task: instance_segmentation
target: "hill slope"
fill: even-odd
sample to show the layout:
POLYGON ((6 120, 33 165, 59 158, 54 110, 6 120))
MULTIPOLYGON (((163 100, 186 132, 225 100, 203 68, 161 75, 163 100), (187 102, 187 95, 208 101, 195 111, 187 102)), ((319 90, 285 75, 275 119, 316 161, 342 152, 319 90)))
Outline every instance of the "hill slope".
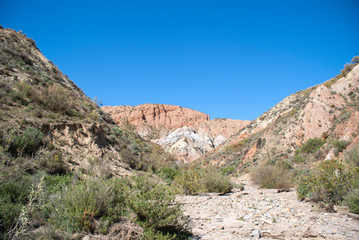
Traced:
POLYGON ((243 129, 235 134, 219 149, 205 156, 204 159, 208 162, 221 165, 232 165, 244 168, 250 166, 252 162, 262 161, 267 160, 273 162, 281 160, 288 160, 293 163, 302 161, 321 160, 333 158, 346 148, 359 142, 359 66, 355 62, 342 71, 343 73, 324 83, 296 93, 286 98, 243 129), (303 150, 303 146, 309 141, 309 144, 316 141, 323 145, 319 149, 303 150))
MULTIPOLYGON (((0 35, 0 141, 3 151, 10 154, 10 158, 54 155, 58 156, 63 167, 71 170, 92 171, 99 171, 98 174, 110 174, 121 175, 126 174, 133 168, 145 168, 157 161, 169 161, 170 157, 157 145, 143 140, 138 136, 117 127, 114 121, 106 114, 71 81, 67 76, 62 74, 52 62, 46 59, 36 46, 35 42, 24 35, 13 30, 0 28, 0 35)), ((35 171, 47 168, 45 163, 38 163, 27 167, 29 171, 35 171)))

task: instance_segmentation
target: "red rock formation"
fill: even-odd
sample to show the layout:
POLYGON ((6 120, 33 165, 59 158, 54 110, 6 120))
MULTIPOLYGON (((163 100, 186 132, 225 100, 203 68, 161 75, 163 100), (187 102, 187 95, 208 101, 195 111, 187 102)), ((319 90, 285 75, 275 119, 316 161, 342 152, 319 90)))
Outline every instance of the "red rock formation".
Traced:
MULTIPOLYGON (((199 123, 209 121, 209 115, 193 110, 179 106, 160 104, 144 104, 133 107, 131 106, 106 106, 102 107, 103 110, 111 115, 113 119, 121 125, 126 121, 137 128, 137 130, 141 136, 145 137, 149 136, 150 140, 152 134, 148 128, 154 128, 155 131, 161 133, 160 135, 165 134, 172 130, 185 126, 189 127, 199 123), (144 128, 149 130, 143 132, 144 128)), ((155 134, 154 138, 160 137, 155 134)))
POLYGON ((246 121, 226 119, 218 119, 210 120, 208 115, 201 112, 178 106, 159 104, 145 104, 134 107, 130 106, 114 106, 116 107, 107 106, 101 107, 105 112, 109 113, 114 120, 121 126, 132 125, 134 131, 144 138, 154 141, 165 147, 166 150, 174 154, 182 161, 186 162, 194 160, 203 154, 224 142, 233 134, 237 132, 250 123, 250 121, 246 121), (196 142, 194 145, 192 141, 196 142), (182 139, 188 139, 185 141, 182 139))

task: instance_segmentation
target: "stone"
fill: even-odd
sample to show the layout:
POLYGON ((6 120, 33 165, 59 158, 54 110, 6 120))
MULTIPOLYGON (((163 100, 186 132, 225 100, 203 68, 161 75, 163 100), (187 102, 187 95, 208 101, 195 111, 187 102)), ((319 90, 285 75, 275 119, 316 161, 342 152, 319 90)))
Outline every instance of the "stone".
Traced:
POLYGON ((252 237, 255 239, 260 239, 261 237, 261 232, 258 230, 253 230, 250 235, 252 237))

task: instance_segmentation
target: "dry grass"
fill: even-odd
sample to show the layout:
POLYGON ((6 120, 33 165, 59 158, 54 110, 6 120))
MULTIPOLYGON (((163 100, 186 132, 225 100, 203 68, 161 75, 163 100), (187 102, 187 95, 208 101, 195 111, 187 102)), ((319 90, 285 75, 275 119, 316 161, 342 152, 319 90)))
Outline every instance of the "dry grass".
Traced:
POLYGON ((282 168, 277 166, 264 164, 260 164, 252 171, 251 176, 252 180, 261 187, 264 188, 287 189, 288 189, 293 186, 293 174, 290 170, 282 168))

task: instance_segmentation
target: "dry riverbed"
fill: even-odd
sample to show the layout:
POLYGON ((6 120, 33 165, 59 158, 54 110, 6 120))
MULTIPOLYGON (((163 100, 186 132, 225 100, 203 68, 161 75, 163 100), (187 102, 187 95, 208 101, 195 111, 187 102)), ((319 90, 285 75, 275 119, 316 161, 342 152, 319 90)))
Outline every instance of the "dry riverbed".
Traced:
POLYGON ((182 204, 182 208, 185 214, 189 216, 191 220, 191 226, 195 235, 194 239, 209 240, 252 239, 359 239, 359 224, 358 215, 349 214, 345 208, 339 208, 336 213, 326 213, 310 202, 302 202, 297 200, 296 193, 294 189, 288 192, 281 192, 271 189, 260 189, 249 180, 247 176, 240 180, 246 185, 244 191, 236 189, 231 193, 221 196, 217 194, 207 194, 196 196, 177 196, 177 201, 182 204))

